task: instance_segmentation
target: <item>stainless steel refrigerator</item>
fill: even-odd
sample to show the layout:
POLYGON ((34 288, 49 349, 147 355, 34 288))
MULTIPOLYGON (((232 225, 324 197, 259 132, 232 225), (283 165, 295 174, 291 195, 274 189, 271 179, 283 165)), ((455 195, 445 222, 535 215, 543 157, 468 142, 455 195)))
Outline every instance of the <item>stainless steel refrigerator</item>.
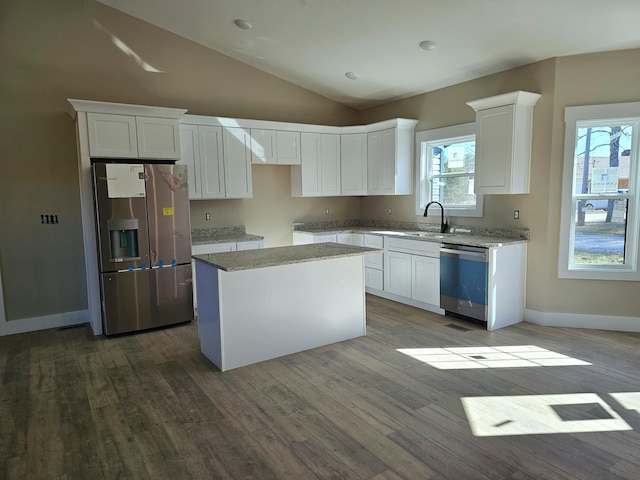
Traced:
POLYGON ((186 166, 170 164, 109 163, 95 162, 93 170, 102 309, 103 330, 106 336, 191 321, 193 317, 193 301, 189 205, 186 166))

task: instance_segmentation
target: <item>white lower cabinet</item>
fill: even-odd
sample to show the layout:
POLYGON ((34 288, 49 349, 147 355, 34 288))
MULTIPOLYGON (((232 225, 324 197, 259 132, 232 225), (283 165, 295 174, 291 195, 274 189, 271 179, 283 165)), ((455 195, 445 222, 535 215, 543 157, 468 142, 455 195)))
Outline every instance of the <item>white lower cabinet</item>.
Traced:
POLYGON ((364 246, 364 234, 360 233, 340 233, 336 235, 337 239, 336 238, 337 243, 352 245, 357 246, 364 246))
MULTIPOLYGON (((371 290, 383 291, 384 282, 384 275, 383 271, 384 267, 384 253, 379 253, 369 254, 365 256, 365 286, 367 290, 372 293, 371 290)), ((384 243, 384 237, 379 235, 365 234, 364 237, 364 246, 370 248, 383 249, 384 243)))
POLYGON ((379 291, 383 291, 384 281, 384 275, 382 270, 371 268, 365 267, 365 287, 369 293, 370 289, 379 291))
POLYGON ((405 297, 411 297, 412 287, 412 263, 410 254, 393 251, 385 251, 384 280, 384 291, 405 297))
MULTIPOLYGON (((264 248, 264 240, 253 240, 249 241, 236 241, 221 243, 217 243, 197 245, 192 245, 192 255, 202 255, 216 253, 222 253, 226 252, 264 248)), ((197 308, 196 283, 195 273, 192 277, 194 308, 197 308)), ((195 272, 195 260, 192 260, 192 272, 195 272)))
POLYGON ((440 243, 423 240, 416 240, 400 237, 354 232, 334 233, 314 233, 293 231, 293 245, 329 242, 348 244, 384 250, 383 252, 364 255, 365 275, 365 287, 367 292, 379 296, 438 313, 443 313, 439 306, 440 300, 440 243))
MULTIPOLYGON (((440 297, 440 262, 439 253, 440 247, 439 243, 393 237, 385 237, 384 269, 384 292, 390 295, 404 297, 410 301, 404 302, 421 307, 432 306, 431 310, 439 311, 440 297)), ((404 301, 401 299, 392 298, 399 301, 404 301)))
POLYGON ((237 251, 251 250, 255 249, 264 248, 264 240, 256 240, 252 241, 246 241, 238 242, 236 243, 236 247, 237 251))
POLYGON ((426 303, 433 305, 439 305, 440 301, 440 258, 411 255, 412 281, 412 287, 411 298, 426 303))

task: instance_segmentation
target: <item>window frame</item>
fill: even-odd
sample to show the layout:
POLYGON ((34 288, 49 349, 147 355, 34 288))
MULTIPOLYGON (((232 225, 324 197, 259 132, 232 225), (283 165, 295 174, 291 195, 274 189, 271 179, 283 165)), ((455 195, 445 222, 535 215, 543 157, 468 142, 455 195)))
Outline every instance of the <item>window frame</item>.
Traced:
MULTIPOLYGON (((453 143, 466 140, 470 137, 476 138, 476 122, 471 122, 458 125, 416 132, 415 136, 416 166, 416 190, 415 201, 416 215, 422 216, 426 205, 431 196, 431 158, 427 155, 423 155, 422 144, 433 144, 453 143)), ((484 196, 476 192, 476 206, 459 206, 443 205, 446 216, 453 217, 483 217, 484 196)), ((435 215, 440 213, 434 209, 429 212, 435 215)), ((475 180, 475 170, 473 174, 475 180)))
POLYGON ((558 277, 570 279, 620 280, 640 281, 640 222, 638 215, 640 204, 640 102, 629 103, 594 105, 565 107, 565 139, 562 184, 562 194, 558 262, 558 277), (625 237, 625 263, 621 265, 570 265, 571 246, 575 237, 576 202, 583 198, 594 198, 600 195, 576 193, 574 189, 574 173, 578 128, 590 124, 601 124, 607 122, 632 124, 634 129, 631 147, 628 193, 623 195, 611 195, 603 198, 627 198, 627 219, 625 237))

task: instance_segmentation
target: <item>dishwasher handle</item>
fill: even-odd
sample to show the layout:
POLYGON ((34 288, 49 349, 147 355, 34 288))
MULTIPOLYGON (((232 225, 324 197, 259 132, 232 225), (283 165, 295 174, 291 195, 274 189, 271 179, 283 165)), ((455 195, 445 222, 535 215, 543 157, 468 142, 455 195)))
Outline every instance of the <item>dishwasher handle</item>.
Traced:
POLYGON ((445 248, 441 248, 439 252, 443 253, 455 255, 459 255, 479 257, 486 258, 486 252, 480 251, 475 251, 456 249, 445 248))

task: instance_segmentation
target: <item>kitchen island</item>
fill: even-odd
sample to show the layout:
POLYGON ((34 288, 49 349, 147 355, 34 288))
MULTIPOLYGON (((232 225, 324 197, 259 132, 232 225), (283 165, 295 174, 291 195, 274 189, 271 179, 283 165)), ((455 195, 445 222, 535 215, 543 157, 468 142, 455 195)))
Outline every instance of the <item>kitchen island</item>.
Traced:
POLYGON ((313 244, 201 255, 194 255, 196 270, 198 305, 198 333, 202 353, 222 371, 365 335, 366 325, 364 278, 364 254, 380 252, 376 249, 331 243, 313 244))

